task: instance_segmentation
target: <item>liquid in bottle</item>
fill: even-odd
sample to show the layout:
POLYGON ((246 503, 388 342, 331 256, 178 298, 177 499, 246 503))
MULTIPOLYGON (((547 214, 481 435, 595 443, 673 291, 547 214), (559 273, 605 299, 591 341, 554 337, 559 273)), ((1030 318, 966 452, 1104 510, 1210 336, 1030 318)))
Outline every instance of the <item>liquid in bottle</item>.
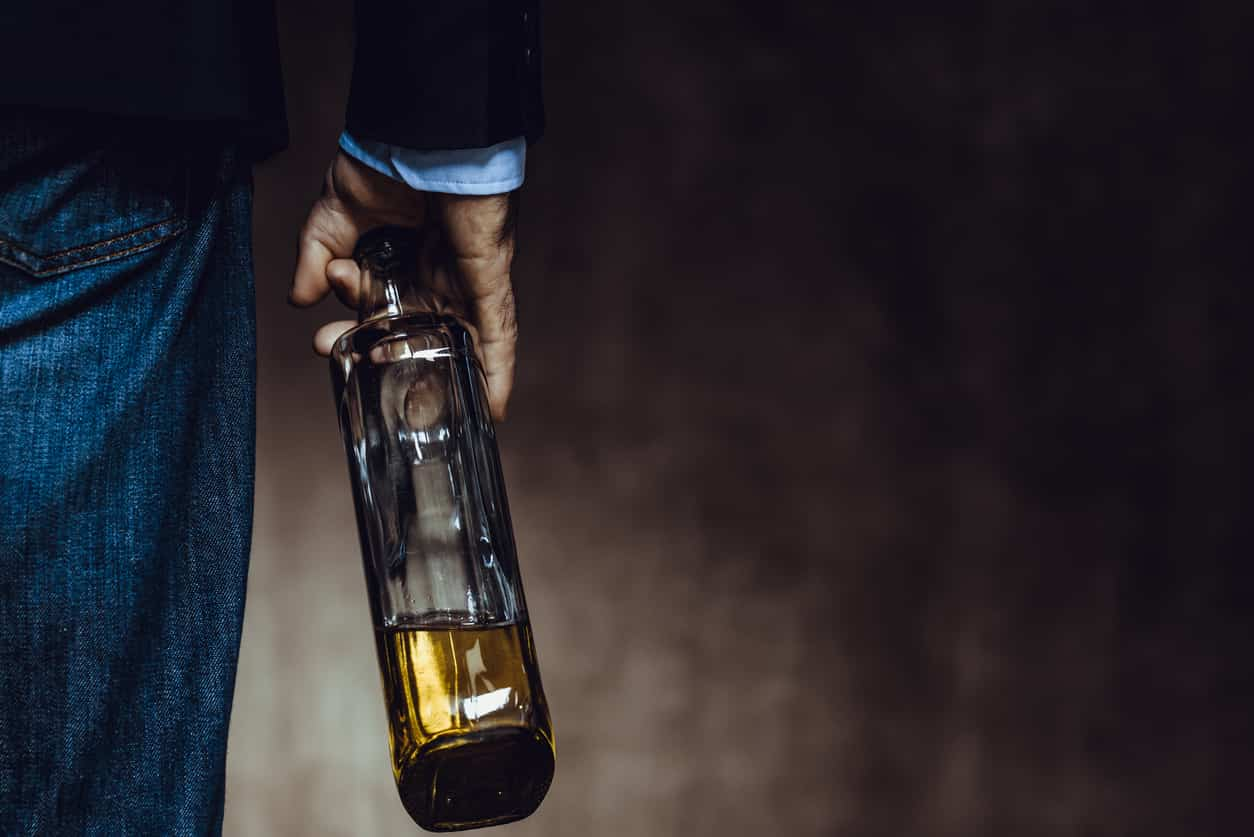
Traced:
POLYGON ((525 817, 536 809, 548 789, 554 771, 554 746, 548 709, 539 683, 530 627, 525 623, 487 627, 450 625, 392 626, 375 631, 388 715, 393 770, 402 804, 420 826, 433 831, 449 831, 504 823, 525 817))

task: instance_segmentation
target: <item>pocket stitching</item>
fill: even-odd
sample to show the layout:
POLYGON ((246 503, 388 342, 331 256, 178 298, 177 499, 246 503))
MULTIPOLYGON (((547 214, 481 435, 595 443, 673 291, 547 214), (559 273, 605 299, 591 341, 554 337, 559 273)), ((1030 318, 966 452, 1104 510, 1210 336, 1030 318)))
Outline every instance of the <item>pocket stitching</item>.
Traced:
POLYGON ((177 236, 186 230, 187 221, 179 216, 173 216, 162 221, 104 240, 63 250, 44 257, 0 236, 1 243, 43 262, 58 259, 63 260, 66 255, 81 251, 108 246, 116 246, 119 241, 149 233, 165 225, 173 224, 168 231, 159 234, 155 237, 121 250, 107 252, 86 260, 48 265, 40 269, 8 257, 0 250, 0 261, 21 270, 34 278, 44 278, 127 256, 156 246, 177 236))
POLYGON ((151 230, 179 219, 178 214, 108 238, 48 253, 43 253, 26 247, 0 235, 0 243, 38 259, 49 260, 70 255, 75 252, 113 245, 126 239, 139 236, 151 230))
POLYGON ((181 192, 176 199, 173 214, 164 219, 100 240, 63 249, 47 254, 42 254, 0 235, 0 263, 10 265, 37 280, 121 258, 155 247, 184 233, 189 227, 188 209, 191 201, 192 173, 190 167, 183 166, 181 192), (79 261, 72 261, 75 253, 90 253, 94 250, 106 251, 79 261), (153 237, 120 250, 109 250, 130 241, 152 235, 153 237))

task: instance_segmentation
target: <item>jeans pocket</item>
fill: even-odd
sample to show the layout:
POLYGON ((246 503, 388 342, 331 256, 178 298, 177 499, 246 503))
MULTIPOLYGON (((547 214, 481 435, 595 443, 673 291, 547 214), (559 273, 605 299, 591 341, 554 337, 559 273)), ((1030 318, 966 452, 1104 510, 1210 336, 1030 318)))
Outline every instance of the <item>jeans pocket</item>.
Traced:
POLYGON ((0 262, 40 279, 143 252, 181 234, 187 227, 189 167, 180 155, 149 141, 80 124, 35 119, 7 120, 0 126, 0 262))

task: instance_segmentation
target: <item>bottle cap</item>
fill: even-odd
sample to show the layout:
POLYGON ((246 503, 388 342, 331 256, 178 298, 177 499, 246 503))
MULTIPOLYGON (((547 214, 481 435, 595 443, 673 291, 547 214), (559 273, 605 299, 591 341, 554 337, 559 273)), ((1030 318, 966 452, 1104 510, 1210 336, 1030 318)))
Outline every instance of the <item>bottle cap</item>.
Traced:
POLYGON ((398 269, 416 270, 419 251, 419 231, 414 228, 396 225, 373 228, 362 235, 354 248, 353 259, 362 270, 367 270, 381 277, 390 275, 398 269))

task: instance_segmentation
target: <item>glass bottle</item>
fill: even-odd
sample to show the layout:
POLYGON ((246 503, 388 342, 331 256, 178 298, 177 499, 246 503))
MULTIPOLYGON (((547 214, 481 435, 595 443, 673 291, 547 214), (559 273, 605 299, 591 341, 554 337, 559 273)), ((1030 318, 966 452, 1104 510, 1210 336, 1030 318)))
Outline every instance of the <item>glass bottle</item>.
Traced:
POLYGON ((392 764, 399 795, 411 818, 428 831, 453 831, 514 821, 532 814, 546 793, 554 771, 554 741, 528 621, 492 421, 486 404, 484 378, 469 333, 455 318, 420 310, 417 291, 418 231, 401 227, 382 227, 364 234, 353 253, 362 275, 358 325, 339 338, 331 354, 332 379, 347 455, 389 724, 392 764))

